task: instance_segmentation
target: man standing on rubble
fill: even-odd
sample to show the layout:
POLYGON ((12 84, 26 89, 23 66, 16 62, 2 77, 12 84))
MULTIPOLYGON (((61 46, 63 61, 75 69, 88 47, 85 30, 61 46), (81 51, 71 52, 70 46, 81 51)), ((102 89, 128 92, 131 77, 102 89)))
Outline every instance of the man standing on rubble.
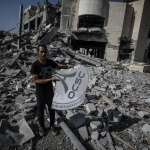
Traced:
POLYGON ((46 59, 47 53, 47 46, 42 44, 38 46, 37 50, 38 58, 32 65, 31 72, 34 82, 36 85, 36 95, 37 101, 38 115, 38 119, 40 127, 39 128, 39 132, 40 136, 43 136, 44 134, 44 112, 45 104, 47 104, 50 115, 50 127, 53 135, 57 135, 57 131, 55 127, 54 128, 55 114, 55 110, 51 108, 53 97, 54 95, 52 83, 53 82, 60 81, 57 79, 52 77, 52 73, 53 69, 68 69, 74 66, 72 65, 60 66, 52 60, 50 59, 46 59))

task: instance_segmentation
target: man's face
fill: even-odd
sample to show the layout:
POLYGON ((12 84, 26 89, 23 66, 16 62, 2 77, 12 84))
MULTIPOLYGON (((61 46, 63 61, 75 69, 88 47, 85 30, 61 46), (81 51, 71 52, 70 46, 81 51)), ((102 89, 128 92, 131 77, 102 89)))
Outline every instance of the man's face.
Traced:
POLYGON ((46 59, 47 53, 47 48, 43 47, 42 48, 40 45, 39 50, 37 53, 39 58, 43 60, 46 59))

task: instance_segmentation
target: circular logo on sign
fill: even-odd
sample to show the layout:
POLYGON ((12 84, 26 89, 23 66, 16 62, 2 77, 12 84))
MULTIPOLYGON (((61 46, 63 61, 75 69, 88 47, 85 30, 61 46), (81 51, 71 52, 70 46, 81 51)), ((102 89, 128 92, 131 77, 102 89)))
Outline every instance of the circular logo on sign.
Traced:
POLYGON ((61 71, 55 72, 54 76, 60 80, 59 82, 56 82, 55 94, 54 95, 52 106, 53 109, 60 110, 64 110, 76 108, 84 102, 85 92, 90 79, 91 73, 92 72, 90 68, 85 67, 81 65, 77 65, 79 66, 75 66, 74 69, 65 70, 61 71))

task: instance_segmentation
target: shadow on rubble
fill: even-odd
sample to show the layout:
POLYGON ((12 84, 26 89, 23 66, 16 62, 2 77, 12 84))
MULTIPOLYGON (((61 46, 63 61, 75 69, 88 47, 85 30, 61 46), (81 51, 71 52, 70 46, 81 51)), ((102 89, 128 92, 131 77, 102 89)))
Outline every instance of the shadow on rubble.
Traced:
POLYGON ((113 131, 117 132, 115 131, 119 132, 123 131, 128 128, 134 125, 135 124, 137 124, 140 120, 141 122, 141 119, 137 118, 136 117, 132 118, 129 119, 129 115, 127 118, 127 116, 123 116, 120 123, 113 122, 109 122, 108 126, 109 126, 110 131, 114 132, 113 131))

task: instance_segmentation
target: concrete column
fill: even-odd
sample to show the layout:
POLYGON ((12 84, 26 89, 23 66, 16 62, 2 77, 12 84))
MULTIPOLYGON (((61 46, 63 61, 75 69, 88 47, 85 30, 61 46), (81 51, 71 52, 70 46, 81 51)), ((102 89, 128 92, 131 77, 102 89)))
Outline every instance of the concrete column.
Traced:
MULTIPOLYGON (((23 11, 23 5, 20 5, 19 16, 19 25, 18 36, 21 36, 22 29, 22 25, 23 11)), ((21 47, 21 39, 18 39, 18 49, 22 48, 21 47)))
POLYGON ((30 28, 30 20, 28 23, 28 31, 32 30, 30 28))
POLYGON ((35 30, 37 30, 38 22, 38 14, 36 12, 35 24, 35 30))

